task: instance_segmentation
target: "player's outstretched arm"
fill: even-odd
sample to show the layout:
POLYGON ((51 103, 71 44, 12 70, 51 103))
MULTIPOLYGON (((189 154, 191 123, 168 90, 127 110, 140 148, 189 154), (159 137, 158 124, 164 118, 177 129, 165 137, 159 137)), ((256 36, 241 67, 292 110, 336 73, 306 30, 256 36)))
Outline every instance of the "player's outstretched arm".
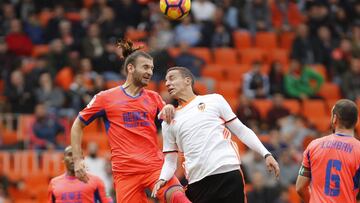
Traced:
POLYGON ((159 179, 156 183, 152 191, 152 195, 151 196, 155 198, 159 189, 165 185, 167 181, 171 179, 173 177, 177 167, 177 162, 178 156, 177 152, 172 152, 170 153, 166 153, 164 162, 160 175, 159 179))
POLYGON ((296 190, 299 195, 304 202, 304 203, 308 203, 310 198, 309 186, 310 184, 311 178, 311 172, 309 168, 302 166, 301 167, 299 171, 299 174, 297 178, 296 185, 296 190))
POLYGON ((231 121, 226 123, 226 127, 234 134, 246 145, 251 149, 257 152, 265 158, 266 165, 269 171, 273 171, 275 175, 278 179, 280 174, 280 169, 278 164, 271 154, 265 147, 261 142, 253 131, 246 126, 237 118, 236 118, 231 121))
POLYGON ((74 161, 74 165, 75 175, 78 179, 84 182, 88 182, 89 178, 87 175, 85 166, 82 153, 81 146, 83 131, 83 129, 85 126, 79 118, 76 118, 76 119, 73 124, 71 130, 71 136, 72 156, 74 161))

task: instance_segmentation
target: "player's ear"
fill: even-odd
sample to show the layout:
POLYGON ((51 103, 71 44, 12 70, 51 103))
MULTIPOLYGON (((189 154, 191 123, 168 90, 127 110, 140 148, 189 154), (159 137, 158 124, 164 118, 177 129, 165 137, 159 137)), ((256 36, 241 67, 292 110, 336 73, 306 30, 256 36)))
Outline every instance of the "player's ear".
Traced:
POLYGON ((187 85, 191 85, 191 80, 188 76, 187 78, 186 76, 185 81, 187 85))
POLYGON ((129 73, 133 73, 135 69, 135 66, 133 64, 129 63, 126 68, 127 68, 127 72, 129 73))

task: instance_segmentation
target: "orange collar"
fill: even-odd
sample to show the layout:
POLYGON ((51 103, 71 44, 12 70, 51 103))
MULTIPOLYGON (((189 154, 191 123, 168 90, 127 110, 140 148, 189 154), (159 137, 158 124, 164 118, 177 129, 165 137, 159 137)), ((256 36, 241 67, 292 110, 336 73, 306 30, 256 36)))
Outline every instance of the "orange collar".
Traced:
POLYGON ((179 106, 178 104, 177 110, 182 109, 183 108, 196 98, 197 97, 195 94, 195 96, 188 100, 189 101, 183 102, 183 103, 179 101, 179 106))

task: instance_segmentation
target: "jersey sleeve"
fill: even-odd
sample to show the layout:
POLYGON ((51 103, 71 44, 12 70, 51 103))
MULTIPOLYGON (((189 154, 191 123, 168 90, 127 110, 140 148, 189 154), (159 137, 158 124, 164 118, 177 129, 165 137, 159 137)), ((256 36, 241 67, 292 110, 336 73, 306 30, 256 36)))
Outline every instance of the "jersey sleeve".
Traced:
POLYGON ((95 176, 93 176, 94 180, 95 178, 96 188, 94 196, 96 201, 94 202, 107 203, 112 203, 112 199, 111 198, 106 196, 105 187, 103 181, 99 178, 95 176))
POLYGON ((305 167, 310 169, 311 168, 310 157, 311 159, 310 155, 310 151, 312 147, 312 143, 310 143, 304 151, 303 154, 303 158, 302 165, 305 167))
POLYGON ((218 94, 216 94, 216 99, 218 103, 220 117, 226 122, 228 122, 232 120, 237 117, 236 116, 234 112, 233 112, 230 106, 223 96, 218 94))
POLYGON ((91 122, 97 118, 101 117, 105 115, 104 104, 103 100, 103 96, 100 92, 99 94, 95 95, 86 107, 80 112, 79 113, 79 118, 85 125, 89 125, 91 122))
POLYGON ((173 124, 168 125, 166 122, 162 122, 162 127, 163 145, 163 152, 166 153, 172 152, 176 152, 178 151, 178 147, 176 143, 176 136, 175 138, 174 133, 171 132, 170 125, 172 125, 173 124))
POLYGON ((48 194, 47 203, 55 203, 56 201, 55 194, 54 196, 53 189, 53 183, 51 180, 48 187, 48 194))

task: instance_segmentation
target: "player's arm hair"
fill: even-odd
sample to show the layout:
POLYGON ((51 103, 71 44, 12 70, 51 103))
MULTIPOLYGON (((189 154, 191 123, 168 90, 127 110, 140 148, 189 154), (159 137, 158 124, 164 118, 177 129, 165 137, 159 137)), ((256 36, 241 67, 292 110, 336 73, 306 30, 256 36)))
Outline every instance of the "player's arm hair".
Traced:
POLYGON ((82 151, 81 146, 83 133, 83 129, 86 125, 77 117, 74 122, 71 129, 71 141, 72 151, 72 155, 74 159, 80 159, 82 156, 82 151))
POLYGON ((261 142, 254 132, 246 126, 237 118, 233 119, 229 120, 231 121, 226 122, 226 127, 234 134, 247 146, 251 149, 259 153, 263 157, 267 154, 269 154, 269 152, 261 142))
POLYGON ((310 181, 311 181, 310 177, 302 176, 303 175, 298 175, 296 183, 296 190, 298 194, 305 203, 308 203, 310 198, 310 194, 309 189, 310 181))
POLYGON ((173 176, 177 168, 177 162, 178 156, 177 152, 168 152, 170 153, 165 153, 165 158, 164 162, 159 179, 161 179, 166 181, 170 180, 173 176))

